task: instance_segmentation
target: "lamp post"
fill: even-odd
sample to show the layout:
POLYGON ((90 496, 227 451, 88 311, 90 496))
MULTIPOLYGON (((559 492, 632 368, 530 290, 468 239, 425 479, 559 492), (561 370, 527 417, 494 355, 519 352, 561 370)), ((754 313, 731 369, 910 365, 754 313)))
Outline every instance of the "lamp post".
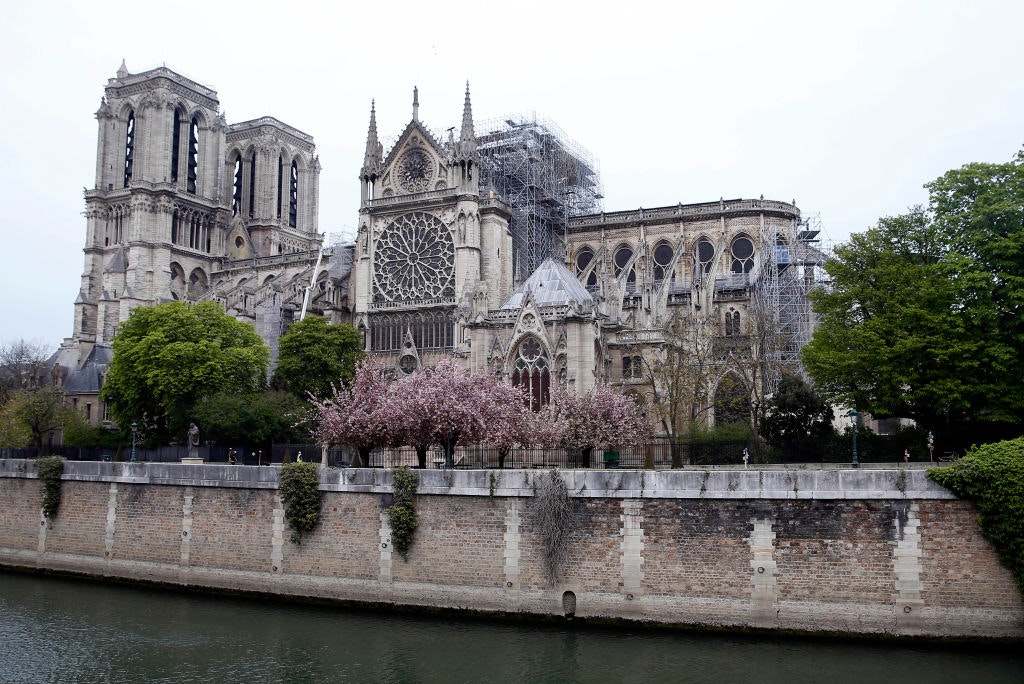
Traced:
POLYGON ((130 459, 131 463, 136 461, 136 439, 138 427, 137 422, 133 422, 131 426, 132 434, 132 446, 130 459))
POLYGON ((851 418, 852 434, 852 468, 859 468, 859 463, 857 449, 857 421, 858 413, 856 409, 852 408, 848 414, 851 418))

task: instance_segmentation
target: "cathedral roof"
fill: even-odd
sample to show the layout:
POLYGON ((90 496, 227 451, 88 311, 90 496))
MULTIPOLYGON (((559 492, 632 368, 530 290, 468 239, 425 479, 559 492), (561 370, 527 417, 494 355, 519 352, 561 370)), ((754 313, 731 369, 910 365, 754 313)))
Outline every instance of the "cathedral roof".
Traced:
POLYGON ((501 309, 515 309, 522 306, 527 292, 529 292, 536 306, 560 306, 573 302, 577 304, 592 303, 593 297, 564 264, 549 257, 515 291, 503 305, 501 309))
POLYGON ((127 261, 124 252, 123 246, 119 245, 109 260, 104 270, 105 273, 124 273, 127 269, 127 261))

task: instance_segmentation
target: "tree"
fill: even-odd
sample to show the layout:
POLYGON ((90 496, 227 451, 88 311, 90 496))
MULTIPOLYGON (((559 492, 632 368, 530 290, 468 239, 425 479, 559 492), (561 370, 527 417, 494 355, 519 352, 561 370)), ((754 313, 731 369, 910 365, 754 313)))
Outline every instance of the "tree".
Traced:
POLYGON ((378 364, 371 361, 363 361, 357 366, 353 380, 348 384, 333 388, 330 398, 312 400, 316 425, 315 432, 317 442, 324 445, 343 444, 355 447, 359 453, 352 466, 368 465, 370 452, 374 448, 387 445, 392 441, 390 436, 388 407, 391 400, 391 382, 388 371, 378 364))
POLYGON ((122 323, 112 342, 113 357, 101 395, 118 422, 125 425, 136 421, 147 438, 159 440, 183 436, 197 402, 219 392, 251 393, 264 388, 269 355, 268 350, 251 325, 235 320, 213 302, 190 304, 176 301, 153 307, 141 307, 133 310, 128 320, 122 323))
POLYGON ((33 445, 44 455, 48 452, 49 437, 62 428, 66 419, 74 409, 64 406, 62 396, 56 388, 41 388, 34 390, 23 390, 13 393, 0 412, 0 439, 10 442, 4 446, 15 447, 33 445))
POLYGON ((552 387, 550 401, 543 413, 545 422, 552 427, 547 436, 548 446, 561 446, 578 454, 580 467, 589 467, 591 463, 591 454, 594 448, 601 445, 622 447, 640 444, 650 436, 650 426, 646 415, 635 400, 612 389, 608 384, 600 383, 589 394, 581 396, 561 386, 552 387))
POLYGON ((311 438, 311 426, 308 405, 291 394, 279 391, 268 391, 259 393, 243 394, 218 393, 197 402, 193 416, 197 424, 202 426, 206 440, 220 444, 264 449, 269 454, 271 443, 305 443, 311 438))
POLYGON ((778 391, 767 401, 765 415, 762 425, 762 436, 770 442, 827 436, 833 432, 832 423, 832 409, 828 402, 816 392, 812 386, 799 376, 786 374, 782 377, 778 391))
POLYGON ((0 345, 0 405, 4 404, 14 391, 38 389, 46 384, 46 374, 51 353, 49 348, 41 342, 29 341, 22 339, 0 345))
MULTIPOLYGON (((964 439, 977 440, 978 432, 1000 421, 1020 422, 1022 405, 1020 346, 1002 321, 1012 297, 997 294, 998 276, 982 267, 980 260, 965 252, 969 241, 946 226, 950 217, 916 208, 906 215, 881 219, 875 228, 852 236, 850 243, 835 250, 835 257, 825 265, 832 282, 831 288, 812 293, 812 301, 821 323, 803 353, 805 366, 825 395, 834 401, 880 417, 907 417, 956 441, 953 434, 961 430, 964 439)), ((976 244, 976 253, 988 250, 976 244)))
POLYGON ((306 401, 310 394, 320 399, 330 396, 333 384, 348 382, 354 376, 356 364, 362 357, 360 334, 349 324, 331 325, 324 317, 312 316, 293 324, 280 339, 277 364, 271 385, 276 389, 286 391, 306 401))

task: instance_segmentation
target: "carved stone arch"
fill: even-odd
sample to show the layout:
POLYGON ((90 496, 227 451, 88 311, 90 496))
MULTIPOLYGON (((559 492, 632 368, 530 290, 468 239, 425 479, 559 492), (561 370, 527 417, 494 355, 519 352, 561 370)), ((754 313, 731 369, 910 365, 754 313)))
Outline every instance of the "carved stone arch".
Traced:
POLYGON ((732 273, 749 273, 755 267, 757 256, 757 242, 745 231, 741 231, 730 237, 728 244, 728 271, 732 273))
POLYGON ((209 289, 209 278, 204 269, 200 267, 192 268, 192 270, 188 277, 188 283, 186 293, 188 299, 195 300, 209 289))
POLYGON ((188 114, 188 120, 190 124, 194 118, 201 130, 208 129, 210 126, 209 117, 203 108, 199 107, 193 107, 188 114))
POLYGON ((710 399, 713 410, 713 420, 715 424, 725 424, 735 422, 745 422, 750 420, 751 401, 741 378, 734 372, 730 370, 722 373, 715 379, 715 383, 710 389, 710 399))
POLYGON ((405 375, 411 374, 413 372, 422 368, 422 362, 411 331, 408 327, 404 334, 401 352, 396 361, 396 372, 405 375))
POLYGON ((271 282, 275 280, 278 276, 277 274, 268 274, 263 280, 262 285, 266 285, 271 282))
POLYGON ((170 286, 169 286, 171 297, 175 300, 180 300, 185 299, 188 285, 184 269, 179 262, 173 261, 169 264, 170 276, 170 286))

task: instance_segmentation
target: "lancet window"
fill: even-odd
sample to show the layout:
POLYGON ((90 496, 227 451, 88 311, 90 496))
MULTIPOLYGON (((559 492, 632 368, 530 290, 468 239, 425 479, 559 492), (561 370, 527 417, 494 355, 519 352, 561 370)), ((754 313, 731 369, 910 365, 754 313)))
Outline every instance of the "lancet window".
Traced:
POLYGON ((198 171, 199 159, 199 123, 197 117, 193 117, 190 124, 189 131, 189 147, 186 191, 194 194, 197 190, 198 171))
POLYGON ((654 265, 653 272, 655 283, 660 284, 669 272, 668 269, 673 259, 674 251, 671 245, 667 242, 660 242, 655 248, 653 254, 653 259, 654 265))
POLYGON ((732 242, 731 251, 732 261, 730 270, 734 273, 749 273, 753 267, 754 263, 754 247, 752 241, 746 236, 739 236, 732 242))
POLYGON ((232 216, 238 215, 241 210, 242 196, 242 178, 243 174, 241 153, 237 153, 235 158, 233 175, 232 194, 232 216))
POLYGON ((181 130, 181 117, 180 112, 176 109, 173 114, 171 156, 170 177, 171 183, 176 183, 178 179, 178 173, 180 146, 181 130))
POLYGON ((298 171, 297 164, 294 160, 291 165, 289 191, 289 227, 296 227, 297 223, 298 186, 298 171))
POLYGON ((370 325, 371 350, 376 351, 396 351, 403 347, 406 333, 411 332, 414 343, 418 350, 454 348, 454 321, 450 312, 440 311, 427 311, 376 315, 371 318, 370 325))
POLYGON ((123 187, 127 188, 132 180, 133 174, 135 143, 136 122, 134 112, 130 110, 127 121, 126 133, 125 154, 124 177, 123 187))
POLYGON ((256 180, 256 152, 253 151, 250 162, 249 175, 249 187, 248 214, 251 219, 255 216, 256 180))
POLYGON ((551 376, 549 359, 539 339, 531 335, 523 339, 518 346, 514 355, 514 360, 511 376, 512 385, 525 388, 531 410, 538 411, 548 403, 549 397, 551 376))

